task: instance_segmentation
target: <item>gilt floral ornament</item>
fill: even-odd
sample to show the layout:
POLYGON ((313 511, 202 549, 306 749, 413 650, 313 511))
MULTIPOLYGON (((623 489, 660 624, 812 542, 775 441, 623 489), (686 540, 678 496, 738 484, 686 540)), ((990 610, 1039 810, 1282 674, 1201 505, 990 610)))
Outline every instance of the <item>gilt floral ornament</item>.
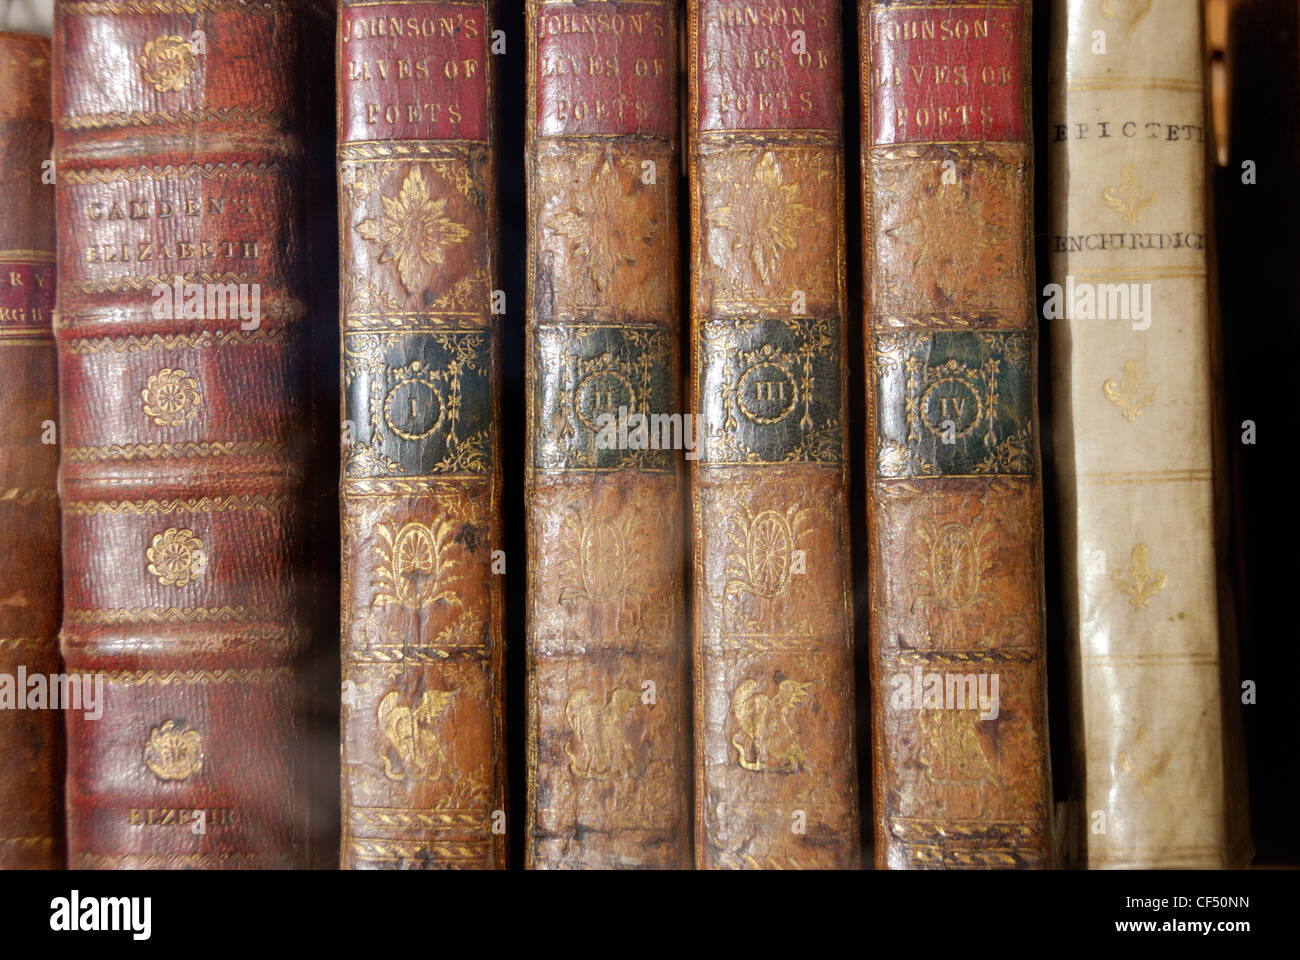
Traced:
POLYGON ((1136 610, 1146 606, 1154 595, 1167 585, 1167 576, 1164 570, 1152 571, 1150 567, 1148 547, 1139 542, 1132 550, 1128 571, 1112 570, 1111 577, 1113 584, 1129 601, 1136 610))
POLYGON ((185 370, 166 368, 150 376, 141 394, 144 413, 158 426, 175 426, 194 419, 201 404, 197 380, 185 370))
POLYGON ((180 36, 160 36, 147 42, 136 60, 146 81, 158 92, 180 91, 185 88, 198 65, 197 59, 187 40, 180 36))
POLYGON ((609 155, 600 160, 588 190, 574 191, 569 208, 549 219, 546 224, 568 243, 572 257, 582 262, 596 292, 603 294, 609 289, 616 271, 621 267, 635 264, 638 250, 644 248, 654 239, 655 223, 638 215, 636 196, 624 188, 617 169, 609 155), (609 224, 609 229, 596 230, 594 224, 609 224))
POLYGON ((148 572, 157 578, 161 584, 179 587, 184 587, 198 579, 204 566, 203 542, 190 530, 172 527, 153 537, 152 544, 147 550, 148 572))
POLYGON ((727 203, 707 213, 707 218, 711 226, 730 232, 732 253, 746 257, 758 278, 768 284, 775 277, 778 263, 784 252, 797 248, 800 235, 825 219, 823 215, 798 199, 802 190, 801 183, 787 183, 773 151, 764 152, 755 166, 751 181, 743 185, 744 202, 727 203))
POLYGON ((1124 25, 1126 33, 1130 33, 1137 24, 1151 9, 1153 0, 1101 0, 1100 10, 1105 18, 1112 20, 1120 20, 1124 25))
POLYGON ((441 265, 444 261, 444 251, 447 246, 464 241, 470 234, 466 228, 445 215, 446 198, 431 199, 428 186, 419 171, 411 170, 404 180, 397 198, 382 196, 383 213, 381 217, 364 220, 357 225, 357 231, 366 240, 383 246, 380 263, 395 262, 402 285, 408 293, 414 293, 420 285, 424 266, 441 265))
POLYGON ((1124 165, 1121 171, 1121 183, 1119 187, 1106 187, 1103 191, 1103 199, 1108 208, 1120 214, 1125 223, 1131 226, 1136 225, 1142 211, 1154 201, 1156 194, 1154 190, 1144 198, 1139 180, 1136 164, 1129 163, 1124 165))
POLYGON ((1149 387, 1141 378, 1137 360, 1133 357, 1125 360, 1123 368, 1123 374, 1119 381, 1108 379, 1103 383, 1103 392, 1108 401, 1118 407, 1127 421, 1131 423, 1136 421, 1142 409, 1155 401, 1159 388, 1149 387))
POLYGON ((185 780, 200 770, 204 758, 201 735, 182 720, 167 720, 161 726, 152 729, 144 750, 144 760, 147 768, 162 780, 173 781, 185 780))
POLYGON ((936 189, 919 191, 910 205, 911 216, 884 229, 885 236, 909 248, 908 260, 915 268, 931 273, 937 286, 945 295, 954 296, 961 290, 964 278, 980 270, 983 253, 1005 243, 1009 235, 1003 227, 989 220, 985 200, 971 198, 960 188, 941 184, 936 189), (954 243, 956 237, 964 238, 962 242, 954 243))

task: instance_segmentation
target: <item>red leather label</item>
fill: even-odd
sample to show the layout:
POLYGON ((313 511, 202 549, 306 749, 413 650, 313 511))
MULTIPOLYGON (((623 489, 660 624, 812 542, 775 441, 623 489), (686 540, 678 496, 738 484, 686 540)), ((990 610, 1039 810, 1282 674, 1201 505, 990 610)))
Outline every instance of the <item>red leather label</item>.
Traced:
POLYGON ((343 25, 339 54, 340 98, 339 136, 341 142, 376 140, 486 140, 488 127, 488 26, 484 4, 446 3, 394 3, 340 8, 343 25))
POLYGON ((913 142, 993 141, 1022 140, 1025 136, 1022 63, 1022 7, 981 5, 906 7, 874 7, 870 25, 873 143, 882 144, 913 142))
POLYGON ((0 330, 28 329, 45 333, 51 333, 51 321, 55 300, 55 266, 52 260, 44 262, 32 259, 0 257, 0 330))
POLYGON ((627 0, 619 4, 551 2, 540 4, 536 18, 536 46, 537 134, 544 136, 593 134, 600 135, 640 135, 670 138, 674 133, 673 94, 676 82, 671 52, 677 38, 672 35, 671 5, 658 0, 627 0))
POLYGON ((695 31, 697 58, 697 125, 699 130, 838 130, 840 126, 841 35, 838 5, 834 0, 805 0, 799 3, 746 0, 700 0, 695 31))

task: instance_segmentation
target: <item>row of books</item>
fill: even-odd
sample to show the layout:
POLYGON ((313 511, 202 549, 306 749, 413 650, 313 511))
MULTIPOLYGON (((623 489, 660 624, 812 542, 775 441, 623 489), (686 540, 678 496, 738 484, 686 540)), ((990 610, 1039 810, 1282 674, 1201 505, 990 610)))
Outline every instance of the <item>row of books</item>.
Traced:
MULTIPOLYGON (((1049 767, 1034 242, 1030 3, 860 2, 856 48, 834 0, 527 0, 527 170, 527 263, 525 557, 510 574, 526 591, 526 712, 525 863, 532 868, 855 868, 869 828, 878 867, 1048 868, 1074 846, 1089 867, 1229 867, 1249 859, 1233 656, 1216 574, 1214 362, 1206 258, 1206 106, 1199 3, 1056 0, 1048 141, 1051 361, 1061 547, 1080 798, 1058 822, 1049 767), (850 231, 862 237, 864 357, 851 357, 846 253, 850 231), (861 110, 861 209, 846 211, 845 102, 861 110), (854 638, 850 542, 868 555, 869 629, 854 638), (870 645, 870 737, 855 729, 854 642, 870 645), (849 524, 851 448, 865 450, 866 529, 849 524), (850 378, 866 381, 866 435, 847 430, 850 378), (844 91, 843 56, 860 58, 860 91, 844 91), (871 806, 858 796, 859 763, 870 763, 871 806)), ((57 0, 52 39, 0 34, 0 406, 0 866, 288 867, 305 865, 312 776, 305 717, 341 710, 340 863, 345 868, 504 867, 507 862, 502 286, 496 61, 512 42, 480 0, 57 0), (338 701, 308 706, 313 645, 331 645, 336 610, 342 663, 338 701), (340 361, 341 410, 326 410, 312 384, 328 356, 340 361), (313 594, 312 564, 342 567, 338 595, 313 594), (337 265, 317 225, 337 213, 337 265), (336 123, 336 168, 316 149, 336 123), (312 439, 340 434, 341 464, 312 439), (337 492, 339 528, 317 508, 337 492), (338 339, 324 314, 337 288, 338 339)))

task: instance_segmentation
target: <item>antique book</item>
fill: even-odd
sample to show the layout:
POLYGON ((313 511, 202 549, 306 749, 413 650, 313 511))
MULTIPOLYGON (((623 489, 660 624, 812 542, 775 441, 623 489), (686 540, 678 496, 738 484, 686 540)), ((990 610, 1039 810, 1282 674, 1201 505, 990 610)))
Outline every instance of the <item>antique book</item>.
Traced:
POLYGON ((1221 867, 1240 863, 1248 853, 1241 777, 1234 766, 1235 669, 1225 670, 1216 567, 1214 351, 1207 260, 1206 169, 1209 149, 1200 5, 1172 3, 1105 5, 1068 0, 1055 4, 1049 126, 1051 283, 1043 311, 1052 324, 1053 413, 1062 535, 1062 579, 1072 672, 1075 759, 1082 798, 1080 832, 1091 868, 1221 867))
POLYGON ((17 678, 58 674, 57 635, 60 616, 59 514, 55 483, 58 463, 56 368, 52 326, 55 292, 53 190, 48 174, 51 143, 50 112, 50 41, 42 36, 0 32, 0 411, 0 581, 0 869, 61 867, 64 855, 62 800, 63 739, 61 714, 53 709, 26 709, 28 686, 17 678))
POLYGON ((498 369, 499 338, 493 304, 498 264, 491 3, 481 2, 400 2, 341 4, 337 47, 338 149, 343 416, 342 540, 342 866, 346 868, 500 868, 506 866, 502 576, 498 369))
POLYGON ((860 860, 854 712, 846 422, 844 155, 841 85, 841 10, 837 0, 813 0, 793 6, 771 0, 690 0, 687 6, 689 171, 691 226, 691 406, 700 438, 692 470, 695 724, 695 863, 702 868, 855 868, 860 860))
POLYGON ((259 0, 60 0, 55 10, 53 103, 59 276, 56 332, 59 354, 64 607, 61 646, 68 672, 102 677, 102 717, 68 710, 67 834, 71 866, 83 868, 290 868, 305 860, 297 665, 308 639, 300 606, 300 497, 305 438, 300 355, 304 338, 297 71, 300 48, 295 4, 259 0))
POLYGON ((899 3, 864 0, 859 5, 862 125, 867 475, 875 858, 881 868, 1008 868, 1049 866, 1053 840, 1044 661, 1041 479, 1038 444, 1029 85, 1030 4, 1022 1, 899 3))
POLYGON ((630 0, 602 5, 570 0, 530 0, 527 7, 529 47, 527 82, 528 294, 526 507, 528 531, 527 867, 535 868, 676 868, 690 866, 690 751, 680 453, 691 439, 682 435, 679 373, 677 22, 673 0, 630 0))

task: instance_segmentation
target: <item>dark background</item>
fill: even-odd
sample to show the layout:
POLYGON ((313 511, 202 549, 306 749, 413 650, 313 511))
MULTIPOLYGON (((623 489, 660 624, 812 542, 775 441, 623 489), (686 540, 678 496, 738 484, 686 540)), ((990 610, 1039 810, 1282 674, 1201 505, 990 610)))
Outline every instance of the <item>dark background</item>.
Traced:
POLYGON ((1222 447, 1229 461, 1223 492, 1228 509, 1227 574, 1237 601, 1241 679, 1257 683, 1257 705, 1243 707, 1256 866, 1300 865, 1300 841, 1294 817, 1300 798, 1300 739, 1296 606, 1296 524, 1293 426, 1298 354, 1297 315, 1300 310, 1300 125, 1300 8, 1289 0, 1236 0, 1226 60, 1230 82, 1229 163, 1212 172, 1213 225, 1217 243, 1222 359, 1218 374, 1225 414, 1222 447), (1242 423, 1250 419, 1257 425, 1257 444, 1241 444, 1242 423), (1249 159, 1257 165, 1257 184, 1243 185, 1241 167, 1249 159))

